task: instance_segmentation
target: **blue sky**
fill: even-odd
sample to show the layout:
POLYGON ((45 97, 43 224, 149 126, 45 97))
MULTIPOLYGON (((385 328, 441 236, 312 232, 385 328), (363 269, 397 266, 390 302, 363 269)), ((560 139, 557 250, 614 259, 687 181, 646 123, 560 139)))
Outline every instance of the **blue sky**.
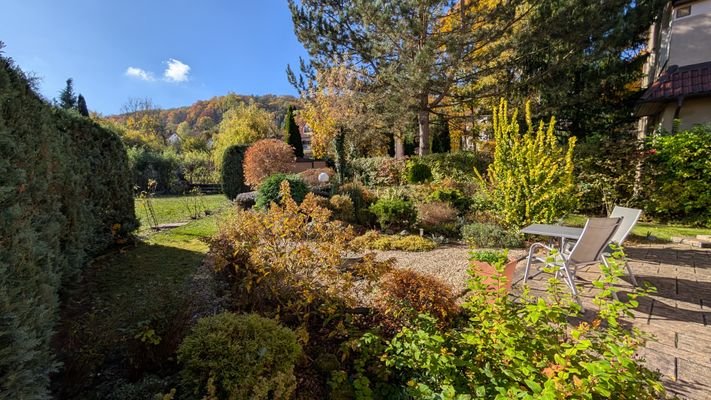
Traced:
POLYGON ((3 0, 0 15, 0 41, 6 42, 5 55, 13 58, 24 71, 33 73, 41 78, 40 89, 47 98, 55 98, 69 76, 74 78, 76 91, 85 95, 90 109, 105 114, 117 113, 129 97, 149 97, 156 104, 164 108, 186 105, 231 91, 240 94, 297 94, 286 78, 286 65, 298 66, 298 57, 307 54, 294 35, 287 0, 173 0, 3 0))

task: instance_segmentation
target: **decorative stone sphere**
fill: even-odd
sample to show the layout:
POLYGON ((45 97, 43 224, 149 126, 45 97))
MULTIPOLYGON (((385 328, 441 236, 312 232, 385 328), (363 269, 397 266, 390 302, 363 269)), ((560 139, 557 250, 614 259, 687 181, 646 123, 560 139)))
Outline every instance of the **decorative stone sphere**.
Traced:
POLYGON ((324 172, 323 172, 318 175, 318 181, 322 183, 326 183, 328 182, 330 178, 328 174, 324 172))

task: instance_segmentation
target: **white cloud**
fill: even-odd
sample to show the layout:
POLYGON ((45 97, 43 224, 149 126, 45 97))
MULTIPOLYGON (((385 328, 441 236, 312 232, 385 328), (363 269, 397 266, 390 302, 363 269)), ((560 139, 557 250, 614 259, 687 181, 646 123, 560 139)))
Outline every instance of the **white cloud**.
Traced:
POLYGON ((146 81, 152 81, 155 79, 152 73, 136 67, 128 67, 126 71, 125 70, 125 75, 130 77, 135 78, 146 81))
POLYGON ((164 79, 169 82, 184 82, 188 80, 188 75, 191 68, 190 66, 176 59, 172 58, 165 62, 169 65, 167 67, 164 72, 164 79))

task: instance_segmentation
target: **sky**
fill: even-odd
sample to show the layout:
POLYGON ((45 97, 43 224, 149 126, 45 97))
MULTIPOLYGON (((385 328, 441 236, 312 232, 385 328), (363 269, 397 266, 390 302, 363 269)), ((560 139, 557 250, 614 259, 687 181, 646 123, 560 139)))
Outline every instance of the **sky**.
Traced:
POLYGON ((57 97, 67 78, 73 78, 75 91, 85 97, 90 110, 107 115, 118 113, 129 98, 149 98, 158 106, 165 108, 190 105, 196 101, 233 92, 240 94, 296 94, 296 90, 287 81, 285 71, 288 63, 297 68, 299 56, 306 58, 306 52, 295 36, 287 0, 0 0, 0 40, 5 43, 4 55, 12 58, 21 69, 40 78, 40 92, 49 99, 57 97))

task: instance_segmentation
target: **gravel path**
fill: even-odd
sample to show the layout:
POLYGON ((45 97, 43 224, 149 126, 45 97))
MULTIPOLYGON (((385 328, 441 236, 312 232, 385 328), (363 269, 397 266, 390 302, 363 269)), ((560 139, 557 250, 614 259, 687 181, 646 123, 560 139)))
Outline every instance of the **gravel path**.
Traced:
MULTIPOLYGON (((465 289, 468 276, 467 272, 470 248, 466 245, 445 245, 439 247, 434 250, 426 252, 382 251, 373 251, 378 255, 378 259, 396 258, 398 268, 407 268, 436 277, 452 286, 457 292, 465 289)), ((514 249, 509 251, 509 258, 518 258, 525 255, 525 249, 514 249)))

